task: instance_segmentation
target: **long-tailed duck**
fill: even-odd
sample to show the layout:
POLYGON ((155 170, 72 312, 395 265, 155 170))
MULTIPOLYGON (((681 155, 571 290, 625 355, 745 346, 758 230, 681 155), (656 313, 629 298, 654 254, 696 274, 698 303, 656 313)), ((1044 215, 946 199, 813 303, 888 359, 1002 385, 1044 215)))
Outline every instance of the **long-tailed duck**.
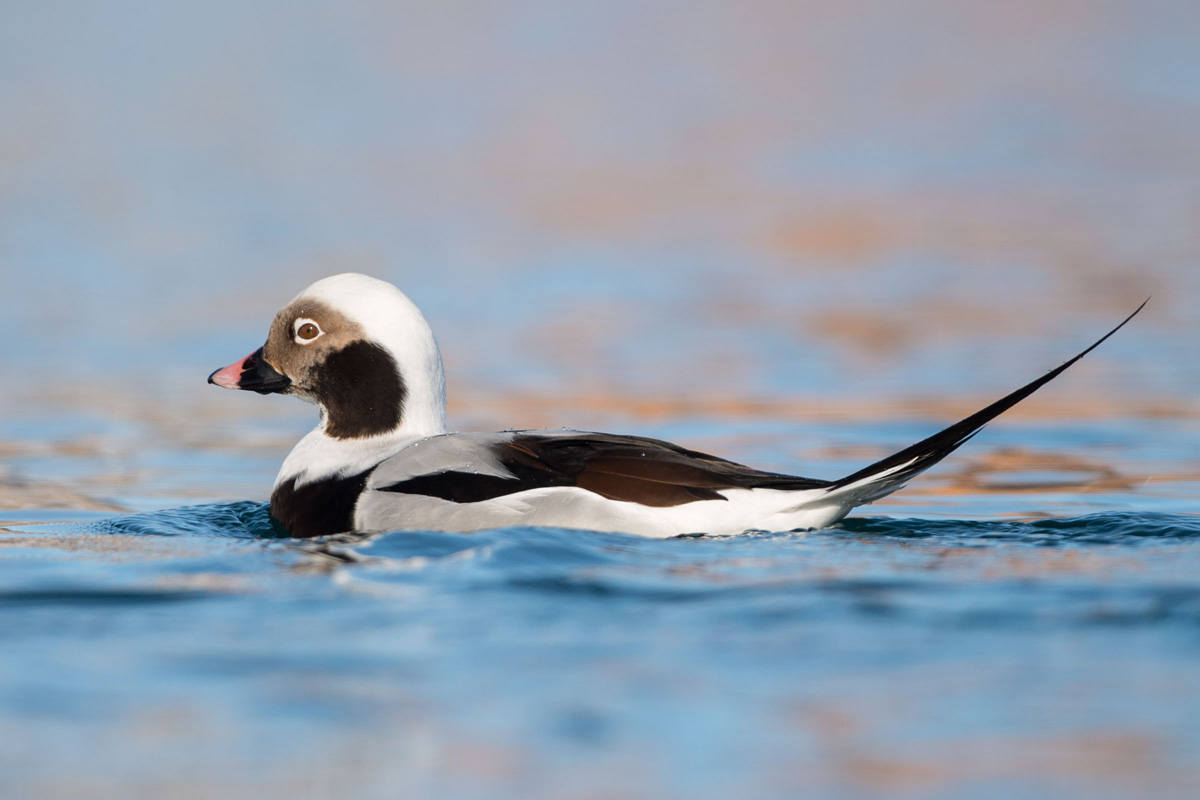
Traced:
POLYGON ((294 537, 309 537, 349 531, 410 530, 468 531, 515 525, 545 526, 629 533, 657 537, 696 533, 733 534, 752 529, 779 531, 822 528, 842 519, 851 509, 890 494, 972 438, 985 424, 1057 376, 1126 324, 1146 303, 1089 348, 1052 371, 939 433, 838 480, 819 480, 759 470, 662 441, 634 436, 555 430, 446 433, 444 370, 435 337, 419 309, 392 284, 359 274, 341 274, 315 282, 275 316, 264 347, 209 376, 209 382, 226 388, 293 395, 320 405, 320 423, 299 442, 282 464, 271 498, 271 514, 294 537))

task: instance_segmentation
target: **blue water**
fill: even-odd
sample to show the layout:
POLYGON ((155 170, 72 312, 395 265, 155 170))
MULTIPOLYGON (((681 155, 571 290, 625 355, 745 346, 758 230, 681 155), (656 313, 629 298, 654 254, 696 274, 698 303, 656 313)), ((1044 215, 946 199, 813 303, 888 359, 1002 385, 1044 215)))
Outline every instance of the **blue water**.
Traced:
POLYGON ((861 796, 972 797, 1127 797, 1133 789, 1178 792, 1191 777, 1200 730, 1200 584, 1200 516, 1122 511, 1031 521, 905 519, 863 516, 819 532, 660 540, 591 532, 517 528, 470 534, 408 532, 302 541, 280 537, 262 503, 242 502, 22 527, 0 540, 0 635, 10 656, 0 661, 0 769, 8 796, 169 796, 187 790, 199 796, 388 797, 543 796, 725 797, 861 796))

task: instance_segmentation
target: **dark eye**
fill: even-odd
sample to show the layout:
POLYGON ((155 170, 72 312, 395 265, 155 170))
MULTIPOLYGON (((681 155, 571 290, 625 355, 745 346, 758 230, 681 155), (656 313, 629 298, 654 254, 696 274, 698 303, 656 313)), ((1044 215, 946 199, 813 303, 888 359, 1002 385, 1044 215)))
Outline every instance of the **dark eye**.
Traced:
POLYGON ((305 322, 297 328, 296 333, 297 338, 304 341, 310 341, 314 339, 321 333, 320 329, 315 323, 309 322, 305 322))

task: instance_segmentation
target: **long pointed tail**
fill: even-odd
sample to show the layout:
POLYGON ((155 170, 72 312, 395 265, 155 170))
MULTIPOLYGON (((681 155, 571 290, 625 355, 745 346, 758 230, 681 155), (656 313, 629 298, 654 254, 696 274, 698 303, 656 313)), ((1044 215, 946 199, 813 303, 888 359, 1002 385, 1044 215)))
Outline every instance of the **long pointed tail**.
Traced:
POLYGON ((1051 371, 974 414, 915 444, 834 482, 829 489, 829 495, 848 511, 852 507, 870 502, 893 492, 902 487, 908 480, 937 463, 974 436, 989 422, 1027 397, 1052 380, 1108 339, 1137 315, 1149 301, 1148 297, 1137 309, 1118 325, 1085 350, 1051 371))

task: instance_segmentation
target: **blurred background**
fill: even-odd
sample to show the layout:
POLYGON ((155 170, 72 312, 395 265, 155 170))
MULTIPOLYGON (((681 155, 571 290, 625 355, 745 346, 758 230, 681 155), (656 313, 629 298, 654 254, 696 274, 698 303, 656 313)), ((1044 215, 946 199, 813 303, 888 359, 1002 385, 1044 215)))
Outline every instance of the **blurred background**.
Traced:
POLYGON ((274 797, 835 798, 1190 797, 1199 783, 1195 515, 1200 514, 1200 3, 1174 0, 892 1, 663 0, 656 2, 289 0, 177 2, 3 0, 0 28, 0 527, 0 690, 0 795, 27 797, 274 797), (273 314, 314 279, 351 269, 395 282, 427 313, 446 358, 452 428, 573 427, 653 435, 769 469, 833 479, 928 435, 1075 355, 1152 295, 1143 314, 1097 351, 918 481, 829 532, 668 541, 519 529, 474 535, 394 534, 344 546, 256 539, 247 527, 268 495, 281 459, 317 418, 302 402, 208 387, 208 374, 261 346, 273 314))
MULTIPOLYGON (((127 508, 159 507, 181 499, 265 498, 280 457, 314 420, 313 410, 289 399, 234 395, 204 384, 207 374, 260 345, 274 312, 315 278, 359 270, 395 282, 422 307, 439 336, 448 368, 452 427, 625 427, 752 459, 756 450, 685 421, 824 422, 901 419, 947 422, 1068 358, 1153 294, 1143 317, 1011 418, 1171 420, 1191 432, 1200 382, 1193 354, 1200 317, 1200 10, 1185 2, 839 2, 370 2, 44 3, 13 0, 0 11, 0 323, 0 450, 12 485, 58 483, 127 508)), ((823 442, 807 441, 773 465, 825 475, 823 442)), ((68 502, 26 494, 9 498, 9 507, 68 502)))

